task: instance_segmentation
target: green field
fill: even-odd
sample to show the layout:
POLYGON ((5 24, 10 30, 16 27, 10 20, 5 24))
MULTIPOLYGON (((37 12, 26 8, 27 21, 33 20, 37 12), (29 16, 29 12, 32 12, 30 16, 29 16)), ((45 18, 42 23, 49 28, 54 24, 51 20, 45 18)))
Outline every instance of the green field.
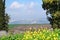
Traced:
POLYGON ((13 28, 19 26, 21 24, 9 24, 9 28, 13 28))
POLYGON ((20 26, 34 26, 39 25, 37 26, 44 25, 50 25, 48 24, 9 24, 9 28, 12 28, 20 26))

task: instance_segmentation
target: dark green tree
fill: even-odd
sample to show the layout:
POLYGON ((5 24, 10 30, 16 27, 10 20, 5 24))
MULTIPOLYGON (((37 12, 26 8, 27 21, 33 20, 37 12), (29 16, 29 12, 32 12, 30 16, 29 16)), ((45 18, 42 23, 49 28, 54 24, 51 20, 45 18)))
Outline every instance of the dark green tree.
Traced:
POLYGON ((56 28, 60 28, 60 0, 42 0, 43 3, 42 6, 43 9, 46 10, 47 19, 49 20, 51 25, 53 26, 51 27, 55 29, 56 28), (47 16, 50 15, 52 17, 47 16))
POLYGON ((7 0, 0 0, 0 30, 4 30, 8 31, 8 26, 9 18, 8 14, 5 13, 5 1, 7 0))

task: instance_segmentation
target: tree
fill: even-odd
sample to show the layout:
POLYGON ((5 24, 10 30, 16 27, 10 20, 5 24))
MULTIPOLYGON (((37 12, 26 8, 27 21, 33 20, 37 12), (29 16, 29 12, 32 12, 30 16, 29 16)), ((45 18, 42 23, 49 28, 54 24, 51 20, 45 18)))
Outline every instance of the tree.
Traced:
POLYGON ((7 27, 9 19, 8 16, 9 18, 8 14, 5 13, 5 1, 7 0, 0 0, 0 30, 4 30, 8 31, 8 27, 7 27))
POLYGON ((42 0, 43 3, 42 6, 43 9, 46 10, 47 19, 49 20, 51 25, 53 26, 51 27, 55 29, 56 28, 60 28, 60 0, 42 0), (47 16, 50 14, 51 17, 47 16))

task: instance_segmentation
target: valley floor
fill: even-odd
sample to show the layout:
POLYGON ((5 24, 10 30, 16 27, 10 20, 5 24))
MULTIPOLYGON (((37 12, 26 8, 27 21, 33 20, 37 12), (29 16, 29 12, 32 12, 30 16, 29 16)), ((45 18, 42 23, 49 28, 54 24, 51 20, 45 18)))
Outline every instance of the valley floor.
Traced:
POLYGON ((33 30, 37 29, 35 30, 41 29, 48 28, 46 29, 51 29, 51 25, 47 24, 21 24, 17 26, 16 24, 16 26, 11 28, 9 31, 10 32, 15 33, 13 34, 18 33, 22 33, 26 31, 33 30))

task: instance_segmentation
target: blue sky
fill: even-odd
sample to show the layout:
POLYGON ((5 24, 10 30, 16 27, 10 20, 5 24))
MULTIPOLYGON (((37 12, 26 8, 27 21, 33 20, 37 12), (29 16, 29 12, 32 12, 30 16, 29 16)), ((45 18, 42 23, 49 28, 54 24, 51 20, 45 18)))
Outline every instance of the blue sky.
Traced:
POLYGON ((44 20, 48 20, 46 19, 46 15, 45 12, 47 12, 43 10, 42 5, 42 0, 6 0, 6 13, 8 13, 11 19, 10 18, 10 22, 21 20, 41 20, 39 19, 44 20))

